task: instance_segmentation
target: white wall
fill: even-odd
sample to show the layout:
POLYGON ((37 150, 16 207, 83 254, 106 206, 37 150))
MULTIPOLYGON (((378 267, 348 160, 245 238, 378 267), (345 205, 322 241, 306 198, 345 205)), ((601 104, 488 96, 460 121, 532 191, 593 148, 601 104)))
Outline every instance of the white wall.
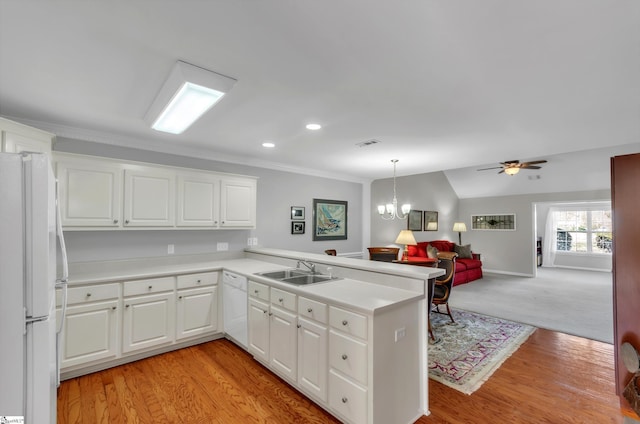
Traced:
MULTIPOLYGON (((415 241, 426 241, 442 239, 457 240, 457 234, 452 231, 453 223, 457 215, 458 199, 456 195, 443 172, 435 172, 396 178, 398 204, 410 203, 414 210, 438 211, 438 231, 424 231, 414 232, 415 241)), ((373 181, 371 185, 371 203, 370 207, 371 225, 371 246, 385 246, 393 244, 400 231, 407 228, 407 220, 397 220, 385 221, 377 214, 377 205, 390 203, 393 197, 393 178, 373 181)))
POLYGON ((218 242, 227 242, 231 251, 239 252, 246 247, 248 237, 257 237, 260 246, 295 250, 305 252, 320 253, 329 248, 336 248, 340 253, 359 252, 363 251, 363 213, 362 202, 366 195, 363 184, 215 161, 186 157, 77 140, 58 138, 53 151, 74 153, 182 167, 255 176, 259 177, 257 201, 257 228, 253 230, 151 230, 129 231, 65 231, 70 262, 76 262, 162 256, 167 254, 167 244, 175 244, 175 255, 185 254, 214 253, 218 242), (348 240, 313 242, 312 237, 312 202, 314 198, 348 201, 348 240), (304 235, 291 235, 290 206, 304 206, 306 214, 306 230, 304 235))

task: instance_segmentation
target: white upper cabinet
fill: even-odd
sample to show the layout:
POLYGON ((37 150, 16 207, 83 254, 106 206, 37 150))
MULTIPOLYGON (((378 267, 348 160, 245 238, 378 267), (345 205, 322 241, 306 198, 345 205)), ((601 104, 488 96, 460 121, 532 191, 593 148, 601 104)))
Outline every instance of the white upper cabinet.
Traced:
POLYGON ((32 152, 46 153, 51 156, 52 143, 55 137, 53 134, 37 129, 15 122, 0 117, 0 151, 9 153, 32 152))
POLYGON ((175 172, 143 168, 139 170, 125 170, 124 227, 140 226, 149 227, 156 227, 173 226, 175 222, 174 216, 175 204, 175 172))
POLYGON ((212 229, 255 228, 256 206, 256 178, 164 166, 159 166, 110 159, 56 152, 55 159, 60 190, 62 225, 69 230, 100 229, 119 229, 132 230, 145 228, 170 229, 185 228, 212 229))
POLYGON ((176 222, 177 226, 194 227, 216 227, 219 225, 220 181, 219 177, 212 175, 197 173, 192 174, 178 174, 178 187, 177 216, 176 222))
POLYGON ((78 226, 109 227, 119 227, 121 221, 122 177, 123 169, 116 165, 59 161, 57 165, 57 176, 59 183, 59 190, 61 206, 62 226, 74 227, 78 226))
POLYGON ((223 178, 221 182, 221 227, 251 228, 255 228, 256 222, 256 179, 223 178))

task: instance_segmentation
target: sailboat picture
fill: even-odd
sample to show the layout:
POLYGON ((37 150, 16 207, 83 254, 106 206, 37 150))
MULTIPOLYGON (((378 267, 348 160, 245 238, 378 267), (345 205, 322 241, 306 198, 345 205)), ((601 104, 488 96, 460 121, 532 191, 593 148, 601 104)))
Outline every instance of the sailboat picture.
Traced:
POLYGON ((313 241, 326 240, 340 240, 347 239, 347 201, 340 201, 320 199, 313 199, 314 204, 313 208, 314 218, 313 222, 314 226, 313 237, 313 241))

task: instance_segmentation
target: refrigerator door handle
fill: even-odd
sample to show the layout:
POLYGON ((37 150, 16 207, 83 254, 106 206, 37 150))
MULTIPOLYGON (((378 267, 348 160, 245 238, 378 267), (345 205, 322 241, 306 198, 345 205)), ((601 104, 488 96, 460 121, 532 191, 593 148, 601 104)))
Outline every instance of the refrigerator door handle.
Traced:
POLYGON ((61 351, 62 347, 62 333, 64 328, 64 324, 66 316, 68 279, 69 277, 67 252, 62 228, 60 207, 59 188, 59 182, 57 178, 55 180, 55 197, 56 219, 56 231, 57 239, 60 245, 62 265, 62 275, 60 279, 56 281, 55 287, 62 289, 62 301, 59 328, 56 328, 56 346, 55 350, 56 356, 56 387, 60 386, 61 351))

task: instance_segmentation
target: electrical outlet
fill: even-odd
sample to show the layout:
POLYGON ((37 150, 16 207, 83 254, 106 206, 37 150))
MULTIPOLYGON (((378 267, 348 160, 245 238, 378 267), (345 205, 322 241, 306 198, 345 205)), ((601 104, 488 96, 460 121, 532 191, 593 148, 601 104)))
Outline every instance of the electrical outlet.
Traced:
POLYGON ((175 248, 174 244, 168 244, 168 246, 167 253, 170 254, 174 254, 175 250, 175 248))
POLYGON ((258 246, 258 238, 256 237, 255 236, 252 240, 253 246, 258 246))
POLYGON ((406 336, 406 328, 404 327, 400 328, 395 330, 395 342, 397 342, 406 336))
POLYGON ((253 246, 253 240, 252 238, 248 238, 247 243, 248 246, 253 246))
POLYGON ((227 251, 229 250, 229 246, 227 242, 218 242, 217 245, 217 251, 227 251))

